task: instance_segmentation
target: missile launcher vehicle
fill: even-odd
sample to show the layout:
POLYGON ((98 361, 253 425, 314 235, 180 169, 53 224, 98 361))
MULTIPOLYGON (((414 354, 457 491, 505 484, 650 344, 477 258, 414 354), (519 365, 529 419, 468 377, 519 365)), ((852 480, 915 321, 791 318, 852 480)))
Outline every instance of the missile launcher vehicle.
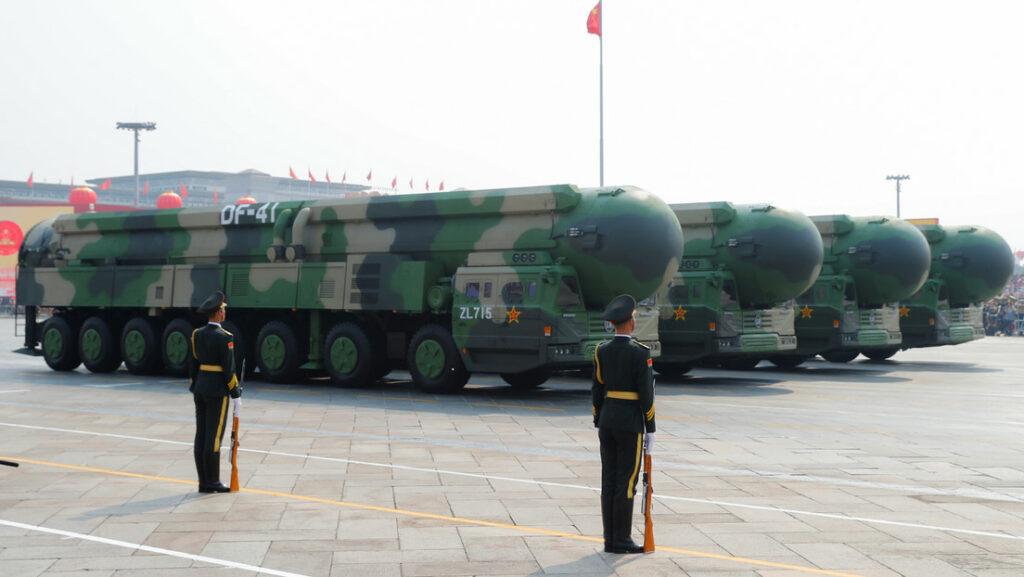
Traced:
POLYGON ((656 301, 660 311, 659 333, 662 350, 653 367, 666 377, 683 374, 699 359, 713 359, 729 368, 750 368, 770 354, 797 347, 791 300, 811 286, 822 267, 823 251, 821 237, 813 224, 805 215, 767 205, 737 205, 727 202, 672 204, 672 209, 679 221, 685 238, 684 258, 669 285, 657 294, 656 301))
MULTIPOLYGON (((416 385, 423 391, 445 393, 460 390, 472 372, 498 372, 513 386, 528 388, 542 383, 553 369, 588 366, 596 344, 609 337, 601 314, 606 303, 622 292, 642 299, 655 293, 679 270, 683 241, 677 218, 657 196, 632 186, 581 190, 570 184, 521 188, 125 212, 60 216, 37 224, 27 234, 19 252, 17 300, 26 307, 25 347, 33 350, 40 345, 47 364, 55 370, 72 370, 82 363, 93 372, 110 372, 124 363, 130 372, 185 374, 191 331, 204 321, 190 314, 214 289, 226 292, 229 310, 225 329, 234 334, 238 367, 245 357, 264 379, 280 383, 295 379, 300 369, 328 375, 339 386, 366 386, 396 367, 408 369, 416 385), (43 323, 41 308, 53 311, 43 323)), ((636 337, 658 354, 656 316, 639 320, 636 337)))
POLYGON ((798 348, 789 354, 773 356, 770 360, 778 366, 793 368, 817 353, 832 362, 848 362, 862 353, 870 357, 881 357, 901 343, 899 300, 911 295, 923 285, 928 274, 930 259, 928 243, 916 227, 906 221, 884 217, 851 217, 847 215, 825 215, 811 217, 823 240, 825 251, 824 267, 813 286, 797 298, 795 326, 798 340, 798 348))
MULTIPOLYGON (((929 243, 931 264, 927 280, 919 290, 901 300, 899 321, 903 337, 900 349, 963 343, 984 337, 982 302, 1000 294, 1013 274, 1014 258, 1010 247, 1002 237, 993 231, 979 226, 943 226, 935 224, 917 225, 929 243)), ((890 349, 889 355, 896 353, 895 349, 890 349)))

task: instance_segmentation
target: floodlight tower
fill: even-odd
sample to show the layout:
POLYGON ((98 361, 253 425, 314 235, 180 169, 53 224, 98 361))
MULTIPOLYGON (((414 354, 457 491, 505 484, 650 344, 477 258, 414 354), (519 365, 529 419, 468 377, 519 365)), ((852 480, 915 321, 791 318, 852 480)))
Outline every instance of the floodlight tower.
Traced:
POLYGON ((886 180, 896 180, 897 206, 897 218, 900 218, 900 195, 901 189, 900 185, 902 180, 907 180, 910 178, 909 175, 887 175, 886 180))
POLYGON ((156 129, 156 124, 152 122, 117 122, 116 128, 134 131, 134 167, 135 183, 136 207, 140 205, 139 190, 138 150, 139 141, 140 143, 139 132, 141 130, 151 131, 156 129))

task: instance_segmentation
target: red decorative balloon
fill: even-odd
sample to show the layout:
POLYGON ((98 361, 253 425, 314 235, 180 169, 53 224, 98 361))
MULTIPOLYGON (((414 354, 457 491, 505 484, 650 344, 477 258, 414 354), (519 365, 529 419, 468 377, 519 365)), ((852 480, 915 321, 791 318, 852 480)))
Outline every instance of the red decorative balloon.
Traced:
POLYGON ((97 201, 97 194, 90 188, 82 186, 73 189, 69 196, 69 203, 73 205, 84 205, 95 204, 97 201))
POLYGON ((156 206, 160 209, 164 209, 181 208, 183 205, 183 200, 177 193, 168 190, 161 194, 157 199, 156 206))
POLYGON ((256 199, 248 195, 246 195, 235 201, 235 205, 253 204, 257 203, 256 199))

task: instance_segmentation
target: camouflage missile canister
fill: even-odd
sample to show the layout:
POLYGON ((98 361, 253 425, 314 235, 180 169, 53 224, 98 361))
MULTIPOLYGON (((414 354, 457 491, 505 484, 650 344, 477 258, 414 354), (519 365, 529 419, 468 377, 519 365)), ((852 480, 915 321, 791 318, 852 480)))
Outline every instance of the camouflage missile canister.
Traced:
POLYGON ((784 366, 792 366, 813 355, 821 353, 826 359, 841 362, 851 360, 859 354, 891 356, 887 351, 900 344, 899 313, 896 303, 921 287, 927 277, 930 257, 927 241, 911 223, 886 217, 853 217, 846 215, 823 215, 810 217, 822 236, 825 248, 825 262, 821 273, 812 288, 798 298, 796 322, 798 341, 797 357, 774 359, 784 366), (868 350, 882 348, 877 354, 868 350))
POLYGON ((823 255, 821 238, 812 222, 803 214, 766 205, 734 205, 728 202, 673 204, 672 209, 681 224, 686 242, 679 272, 658 298, 660 313, 659 332, 663 355, 655 365, 661 374, 671 375, 683 373, 692 361, 707 356, 728 358, 740 355, 751 367, 758 362, 758 354, 796 347, 792 307, 778 305, 797 296, 813 283, 821 268, 823 255))
POLYGON ((1013 274, 1014 260, 1010 247, 1002 237, 993 231, 979 226, 945 226, 928 224, 918 226, 930 245, 931 268, 927 280, 921 288, 901 301, 900 327, 904 335, 903 348, 956 344, 984 337, 982 302, 999 294, 1013 274))
MULTIPOLYGON (((215 289, 228 294, 230 330, 236 334, 237 354, 253 357, 264 378, 276 381, 291 379, 298 369, 323 369, 340 385, 362 385, 398 366, 407 366, 420 387, 438 392, 459 389, 471 371, 501 372, 523 387, 539 383, 550 368, 588 363, 587 350, 605 335, 603 325, 592 322, 611 298, 623 292, 643 298, 657 291, 678 268, 683 239, 674 215, 658 197, 633 187, 587 189, 553 186, 327 200, 262 203, 223 207, 70 215, 41 223, 28 233, 19 257, 18 301, 28 307, 54 307, 55 317, 25 339, 31 349, 40 339, 49 365, 66 370, 83 361, 90 370, 112 370, 123 360, 132 372, 181 371, 187 348, 182 339, 194 322, 187 313, 215 289), (466 274, 483 280, 478 292, 461 280, 466 274)), ((657 345, 655 332, 640 336, 657 345)))

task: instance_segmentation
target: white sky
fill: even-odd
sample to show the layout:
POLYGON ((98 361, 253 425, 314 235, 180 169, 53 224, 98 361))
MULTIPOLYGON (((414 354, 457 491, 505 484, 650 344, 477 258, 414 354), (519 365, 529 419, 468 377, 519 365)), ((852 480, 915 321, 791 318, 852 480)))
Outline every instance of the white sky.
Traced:
MULTIPOLYGON (((133 172, 131 133, 114 130, 116 121, 154 121, 159 130, 142 135, 140 171, 260 169, 284 177, 289 170, 363 183, 370 168, 379 186, 397 176, 402 192, 410 180, 474 188, 569 182, 584 186, 598 185, 598 37, 586 33, 586 18, 596 0, 243 1, 26 0, 4 2, 0 51, 0 178, 60 182, 133 172)), ((604 6, 605 183, 642 185, 670 202, 717 200, 769 203, 810 213, 895 214, 895 187, 886 174, 910 174, 901 198, 902 217, 940 217, 942 224, 980 224, 996 230, 1016 249, 1024 249, 1024 137, 1024 1, 852 1, 608 0, 604 6)))

